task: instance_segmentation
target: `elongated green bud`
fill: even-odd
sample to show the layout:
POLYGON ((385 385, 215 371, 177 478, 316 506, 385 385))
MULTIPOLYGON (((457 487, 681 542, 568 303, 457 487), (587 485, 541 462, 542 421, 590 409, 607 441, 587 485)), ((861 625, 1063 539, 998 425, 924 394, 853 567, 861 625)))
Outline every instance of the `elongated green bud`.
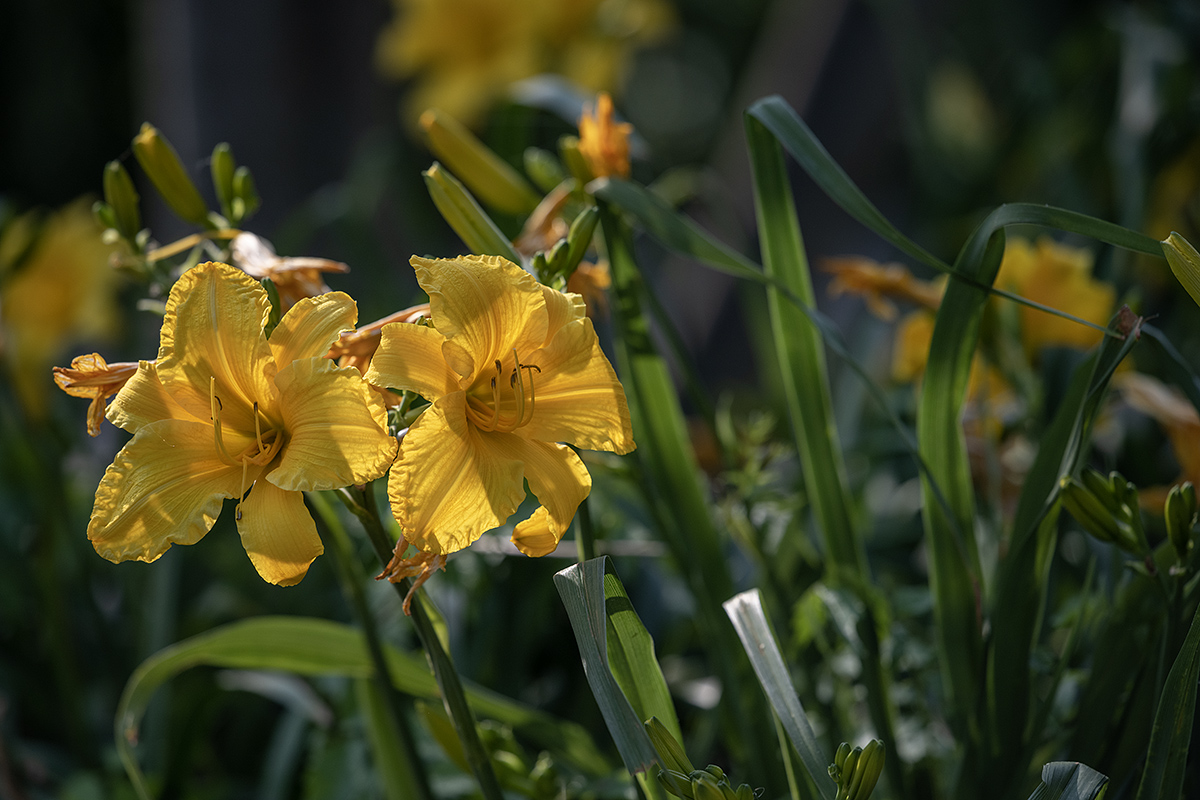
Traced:
POLYGON ((835 754, 834 765, 840 773, 845 763, 846 759, 852 751, 851 745, 847 742, 842 742, 839 746, 835 754))
POLYGON ((1089 468, 1084 470, 1079 477, 1087 491, 1091 492, 1100 503, 1111 513, 1117 513, 1120 509, 1120 501, 1113 482, 1111 476, 1105 476, 1095 470, 1089 468))
POLYGON ((144 123, 139 133, 134 139, 132 145, 135 156, 159 193, 177 215, 187 221, 197 225, 208 227, 208 208, 182 164, 176 152, 167 139, 160 134, 158 130, 148 123, 144 123))
POLYGON ((1102 541, 1112 543, 1119 541, 1121 537, 1113 512, 1109 510, 1099 497, 1078 480, 1065 475, 1060 481, 1060 495, 1063 506, 1080 525, 1089 533, 1102 541))
POLYGON ((885 758, 885 751, 882 741, 873 738, 862 750, 846 789, 847 800, 867 800, 871 794, 883 770, 885 758))
POLYGON ((132 242, 141 228, 139 203, 140 199, 128 172, 119 161, 110 161, 105 167, 103 180, 105 200, 112 210, 115 224, 113 226, 123 238, 132 242))
POLYGON ((535 147, 529 147, 524 151, 523 158, 525 172, 529 175, 533 182, 541 191, 548 193, 560 184, 566 178, 566 174, 561 164, 553 154, 546 150, 535 147))
POLYGON ((579 137, 567 135, 559 138, 559 154, 562 161, 571 175, 582 184, 590 182, 593 177, 591 170, 579 149, 579 137))
POLYGON ((93 203, 92 210, 93 216, 102 228, 113 230, 117 229, 117 224, 115 213, 112 207, 108 203, 98 200, 93 203))
POLYGON ((427 188, 436 207, 446 221, 473 253, 484 255, 499 255, 517 264, 522 264, 520 256, 515 252, 507 239, 461 183, 438 163, 434 162, 432 166, 423 172, 427 188))
POLYGON ((240 166, 234 171, 233 186, 234 195, 231 205, 232 216, 239 224, 254 214, 260 206, 261 202, 256 186, 248 167, 240 166))
POLYGON ((684 800, 694 800, 690 775, 673 770, 659 770, 656 777, 660 784, 669 793, 684 800))
POLYGON ((1196 304, 1200 304, 1200 253, 1182 236, 1176 232, 1172 232, 1162 243, 1165 256, 1172 271, 1196 304))
POLYGON ((1171 489, 1165 503, 1164 514, 1168 536, 1176 553, 1180 563, 1186 562, 1192 545, 1192 530, 1196 521, 1197 507, 1197 495, 1194 485, 1188 481, 1171 489))
POLYGON ((654 716, 644 723, 645 729, 662 762, 663 769, 688 775, 695 769, 686 754, 682 746, 674 737, 663 723, 654 716))
POLYGON ((599 212, 596 207, 592 206, 587 208, 577 216, 571 225, 566 240, 568 247, 563 264, 556 266, 558 273, 569 277, 579 265, 591 244, 592 238, 599 221, 599 212))
POLYGON ((727 800, 719 780, 708 772, 701 770, 692 772, 692 789, 695 800, 727 800))
POLYGON ((519 173, 450 115, 431 108, 421 115, 420 123, 425 132, 431 151, 457 175, 485 205, 502 212, 516 214, 527 214, 536 207, 540 199, 536 191, 519 173))
POLYGON ((230 145, 226 143, 219 143, 213 150, 210 163, 210 171, 215 193, 223 215, 230 220, 230 224, 235 224, 232 206, 235 197, 234 184, 234 176, 237 166, 230 145))

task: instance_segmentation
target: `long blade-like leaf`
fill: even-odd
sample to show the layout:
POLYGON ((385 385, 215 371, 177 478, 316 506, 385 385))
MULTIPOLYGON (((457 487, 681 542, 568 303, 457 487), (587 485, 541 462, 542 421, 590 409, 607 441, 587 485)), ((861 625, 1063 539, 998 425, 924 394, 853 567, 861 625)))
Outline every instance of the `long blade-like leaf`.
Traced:
MULTIPOLYGON (((822 799, 833 800, 837 788, 828 776, 827 767, 831 760, 822 755, 816 736, 791 682, 785 663, 762 606, 759 590, 751 590, 735 596, 723 605, 735 628, 767 698, 800 756, 803 765, 822 799)), ((801 792, 806 788, 798 781, 801 792)))
MULTIPOLYGON (((350 627, 327 620, 298 617, 260 617, 218 628, 172 645, 144 661, 132 674, 120 699, 114 724, 117 751, 140 797, 151 797, 134 754, 141 717, 156 689, 181 672, 201 664, 226 668, 280 670, 302 675, 338 675, 363 679, 372 675, 372 665, 362 633, 350 627)), ((476 713, 510 725, 547 750, 591 774, 604 774, 609 767, 581 726, 555 719, 486 689, 471 686, 466 692, 476 713)), ((423 697, 438 697, 437 683, 422 657, 388 648, 386 652, 391 681, 404 692, 423 697)))
POLYGON ((1096 800, 1103 794, 1109 779, 1102 774, 1078 762, 1050 762, 1043 767, 1041 778, 1042 782, 1030 796, 1029 800, 1096 800))
MULTIPOLYGON (((585 674, 609 730, 628 771, 632 774, 644 772, 657 761, 657 753, 644 729, 641 714, 650 707, 660 711, 660 696, 652 689, 629 698, 614 674, 623 672, 626 684, 641 677, 650 678, 649 672, 631 652, 644 646, 631 638, 623 641, 608 613, 606 590, 606 556, 569 567, 555 574, 554 580, 567 611, 579 648, 585 674), (612 636, 621 641, 622 647, 612 655, 620 666, 615 671, 610 664, 610 627, 614 628, 612 636), (635 711, 632 702, 635 698, 647 708, 635 711)), ((621 620, 621 629, 628 634, 632 626, 629 618, 621 620)), ((674 711, 668 695, 665 702, 670 711, 670 719, 674 721, 674 711)), ((675 720, 674 733, 678 733, 678 724, 675 720)), ((663 681, 659 670, 656 680, 663 681)), ((649 655, 653 659, 652 641, 649 655)), ((618 609, 618 613, 625 613, 626 609, 618 609)), ((666 692, 665 681, 661 691, 666 692)))
POLYGON ((1138 789, 1137 800, 1152 800, 1156 798, 1174 798, 1182 796, 1183 786, 1197 699, 1197 690, 1200 679, 1200 609, 1197 609, 1184 642, 1167 677, 1155 715, 1145 769, 1138 789))

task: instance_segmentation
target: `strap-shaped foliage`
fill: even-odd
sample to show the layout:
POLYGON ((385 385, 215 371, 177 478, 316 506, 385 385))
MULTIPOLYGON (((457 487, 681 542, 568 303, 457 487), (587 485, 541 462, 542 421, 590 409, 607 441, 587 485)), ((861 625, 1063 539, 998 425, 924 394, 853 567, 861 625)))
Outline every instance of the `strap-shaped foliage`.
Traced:
MULTIPOLYGON (((308 676, 327 675, 366 678, 372 674, 372 664, 362 632, 345 625, 316 618, 263 616, 224 626, 171 645, 143 662, 132 674, 121 697, 115 719, 115 744, 122 761, 140 797, 146 800, 151 796, 134 754, 140 721, 155 690, 178 674, 197 665, 223 668, 277 670, 308 676)), ((576 724, 558 720, 480 687, 467 687, 467 695, 476 713, 509 725, 563 761, 593 775, 605 774, 609 767, 585 730, 576 724)), ((439 697, 436 681, 423 657, 390 648, 385 649, 391 680, 402 691, 420 697, 439 697)))
POLYGON ((655 656, 653 640, 634 610, 625 590, 607 556, 581 562, 555 574, 554 581, 567 611, 579 647, 585 673, 609 730, 630 774, 642 773, 659 759, 642 723, 656 716, 677 740, 682 739, 672 700, 655 656))

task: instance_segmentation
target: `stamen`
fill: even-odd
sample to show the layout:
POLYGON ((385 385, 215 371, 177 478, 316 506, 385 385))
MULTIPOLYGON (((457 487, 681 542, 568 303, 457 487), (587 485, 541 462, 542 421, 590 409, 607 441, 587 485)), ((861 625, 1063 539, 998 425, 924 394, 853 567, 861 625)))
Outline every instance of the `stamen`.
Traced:
POLYGON ((232 457, 226 449, 223 442, 221 421, 220 420, 221 402, 215 393, 215 377, 210 377, 210 411, 214 425, 214 439, 218 455, 223 462, 230 466, 236 466, 239 462, 232 457))
POLYGON ((256 431, 256 440, 260 454, 266 449, 263 443, 258 410, 258 404, 256 400, 252 406, 256 431))

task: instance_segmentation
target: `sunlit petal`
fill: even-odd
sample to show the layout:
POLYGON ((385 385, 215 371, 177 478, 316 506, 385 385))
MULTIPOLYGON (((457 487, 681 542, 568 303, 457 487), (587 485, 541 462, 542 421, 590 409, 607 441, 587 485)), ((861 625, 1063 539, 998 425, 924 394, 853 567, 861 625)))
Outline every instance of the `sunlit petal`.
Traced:
POLYGON ((414 423, 402 442, 400 459, 392 468, 389 480, 389 498, 393 512, 407 539, 421 550, 432 553, 450 553, 467 546, 487 530, 501 525, 516 509, 524 498, 521 461, 511 449, 504 449, 512 437, 481 432, 468 424, 465 417, 465 394, 457 392, 439 399, 414 423))
POLYGON ((543 556, 554 550, 570 525, 578 506, 590 493, 591 479, 586 468, 577 456, 567 446, 521 440, 519 451, 525 464, 525 476, 531 489, 542 505, 529 519, 517 525, 512 536, 512 542, 525 554, 531 556, 543 556))
POLYGON ((539 365, 541 371, 533 376, 535 403, 531 422, 518 431, 524 438, 550 442, 569 441, 578 447, 626 453, 635 448, 625 392, 600 347, 590 320, 581 319, 562 327, 547 346, 528 357, 528 363, 539 365))
POLYGON ((258 480, 239 507, 240 515, 237 524, 243 545, 260 576, 269 583, 287 586, 295 585, 305 576, 312 561, 324 551, 312 518, 305 506, 302 493, 283 490, 264 480, 258 480))
MULTIPOLYGON (((172 544, 193 544, 206 534, 220 512, 223 499, 237 496, 243 485, 243 466, 230 466, 220 460, 215 449, 211 424, 180 420, 164 420, 143 426, 117 455, 99 485, 87 534, 100 555, 114 562, 127 560, 154 561, 172 544)), ((249 467, 246 481, 255 479, 261 468, 249 467)), ((233 441, 226 444, 245 446, 245 442, 233 441)))
POLYGON ((108 407, 107 417, 114 425, 135 433, 145 425, 164 419, 190 420, 207 423, 209 416, 206 412, 202 418, 194 415, 174 400, 166 391, 158 377, 155 362, 141 361, 136 372, 125 384, 108 407))
MULTIPOLYGON (((411 259, 418 281, 430 296, 431 315, 438 330, 472 356, 475 370, 485 369, 496 359, 504 360, 515 347, 522 358, 545 341, 547 328, 544 297, 540 286, 532 276, 513 263, 496 256, 464 256, 459 258, 430 260, 417 257, 411 259)), ((455 361, 449 361, 465 377, 469 377, 455 361)))
POLYGON ((408 323, 394 323, 384 327, 380 344, 373 357, 365 377, 368 383, 381 387, 410 390, 431 401, 451 392, 457 391, 459 387, 448 369, 442 354, 442 348, 445 338, 439 331, 420 325, 408 323))
POLYGON ((197 418, 208 418, 210 414, 210 379, 215 378, 215 389, 225 424, 240 430, 255 430, 252 407, 255 402, 266 404, 273 395, 274 360, 262 329, 270 314, 270 303, 262 286, 239 269, 211 261, 188 270, 172 287, 162 328, 157 373, 168 393, 197 418))
POLYGON ((269 342, 277 366, 280 370, 295 360, 324 356, 343 331, 353 330, 357 319, 357 306, 350 296, 341 292, 333 292, 299 300, 284 315, 272 333, 269 342))
POLYGON ((397 448, 396 438, 388 433, 385 408, 381 400, 355 369, 338 367, 326 358, 310 358, 294 361, 279 372, 275 380, 280 393, 280 408, 288 438, 278 467, 267 475, 267 480, 284 489, 293 490, 329 489, 364 483, 382 476, 393 461, 397 448))

